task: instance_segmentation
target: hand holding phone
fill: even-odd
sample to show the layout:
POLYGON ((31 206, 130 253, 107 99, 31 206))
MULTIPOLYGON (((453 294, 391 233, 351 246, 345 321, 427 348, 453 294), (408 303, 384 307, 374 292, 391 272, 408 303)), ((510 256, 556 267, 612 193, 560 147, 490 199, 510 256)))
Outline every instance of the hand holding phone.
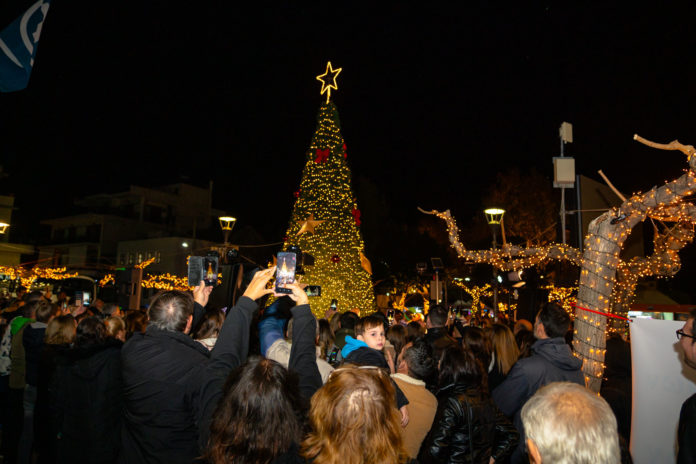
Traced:
POLYGON ((247 287, 243 295, 253 300, 256 300, 267 294, 273 293, 273 289, 267 289, 266 286, 273 275, 275 268, 271 267, 271 268, 256 272, 256 273, 247 287))
POLYGON ((308 304, 308 296, 298 283, 287 284, 286 289, 292 292, 286 295, 291 299, 298 305, 308 304))
POLYGON ((293 293, 291 289, 286 287, 287 285, 295 282, 295 276, 297 261, 297 257, 296 253, 288 252, 279 252, 277 256, 276 278, 275 285, 275 292, 279 294, 289 294, 293 293))
POLYGON ((196 286, 193 290, 194 301, 204 307, 207 305, 209 298, 210 294, 212 291, 213 287, 207 285, 205 281, 201 280, 198 286, 196 286))

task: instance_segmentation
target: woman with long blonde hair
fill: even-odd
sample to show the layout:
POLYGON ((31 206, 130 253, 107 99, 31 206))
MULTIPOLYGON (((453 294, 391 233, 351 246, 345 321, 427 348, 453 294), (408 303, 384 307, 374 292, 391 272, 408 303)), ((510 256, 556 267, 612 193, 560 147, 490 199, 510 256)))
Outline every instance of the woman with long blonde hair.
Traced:
POLYGON ((315 393, 311 400, 309 419, 311 431, 301 444, 301 456, 314 464, 353 464, 372 463, 399 464, 408 462, 409 458, 403 444, 401 433, 401 417, 395 402, 395 392, 388 374, 383 370, 369 366, 340 368, 332 373, 327 383, 315 393))
POLYGON ((488 382, 490 391, 494 389, 503 381, 519 357, 520 353, 515 337, 512 332, 507 326, 500 324, 494 324, 490 330, 490 339, 492 346, 494 361, 492 368, 489 372, 488 382))

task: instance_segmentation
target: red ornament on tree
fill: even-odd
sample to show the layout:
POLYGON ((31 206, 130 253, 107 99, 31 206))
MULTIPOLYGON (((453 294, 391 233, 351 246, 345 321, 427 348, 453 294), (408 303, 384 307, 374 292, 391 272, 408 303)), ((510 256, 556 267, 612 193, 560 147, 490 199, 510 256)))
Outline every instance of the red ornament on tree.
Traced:
POLYGON ((316 154, 315 163, 320 164, 328 160, 329 154, 330 154, 330 150, 328 148, 323 150, 319 149, 316 150, 316 154))
POLYGON ((299 198, 301 190, 298 190, 294 192, 294 196, 295 198, 299 198))
POLYGON ((361 225, 361 218, 360 220, 361 213, 359 209, 355 208, 353 208, 351 212, 352 216, 353 215, 356 225, 359 226, 361 225))
POLYGON ((341 259, 337 254, 333 254, 335 255, 332 255, 331 260, 334 264, 338 264, 341 260, 341 259))
POLYGON ((344 156, 343 154, 345 160, 346 158, 347 160, 347 147, 345 143, 343 144, 344 156))

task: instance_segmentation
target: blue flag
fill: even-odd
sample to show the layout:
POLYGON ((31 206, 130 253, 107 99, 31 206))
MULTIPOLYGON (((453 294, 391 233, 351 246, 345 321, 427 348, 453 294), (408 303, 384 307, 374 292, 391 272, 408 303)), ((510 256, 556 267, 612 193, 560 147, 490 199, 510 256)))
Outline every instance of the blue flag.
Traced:
POLYGON ((28 84, 43 23, 49 8, 50 0, 38 0, 30 6, 18 17, 4 29, 0 33, 0 92, 9 92, 24 89, 28 84))

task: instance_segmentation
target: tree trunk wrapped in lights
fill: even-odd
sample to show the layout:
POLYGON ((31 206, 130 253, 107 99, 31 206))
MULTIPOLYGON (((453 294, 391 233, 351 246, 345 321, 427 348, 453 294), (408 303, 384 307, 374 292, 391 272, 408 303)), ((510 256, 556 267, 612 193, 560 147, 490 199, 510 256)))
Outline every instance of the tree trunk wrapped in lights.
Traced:
MULTIPOLYGON (((661 233, 655 225, 654 252, 650 257, 635 257, 627 261, 621 261, 618 269, 616 282, 611 296, 612 312, 619 315, 626 316, 635 298, 635 290, 639 279, 653 276, 665 278, 674 276, 681 269, 681 262, 678 252, 685 246, 693 241, 694 235, 693 225, 690 221, 678 223, 671 228, 664 226, 665 230, 661 233)), ((696 210, 692 206, 688 216, 696 218, 696 210)), ((671 222, 673 218, 663 218, 664 221, 671 222)), ((679 206, 688 206, 684 204, 679 206)))
POLYGON ((577 356, 583 360, 583 369, 588 387, 596 392, 600 390, 603 372, 606 341, 607 313, 612 313, 612 297, 616 298, 620 293, 624 303, 630 300, 638 278, 650 275, 672 276, 680 267, 678 251, 693 240, 693 225, 696 221, 696 210, 693 205, 683 202, 683 198, 691 194, 696 188, 696 151, 693 146, 686 146, 676 141, 666 144, 655 144, 636 135, 634 139, 657 149, 682 151, 688 158, 689 170, 676 180, 625 200, 620 207, 611 209, 593 220, 590 224, 582 257, 576 249, 557 244, 527 249, 509 245, 500 250, 466 250, 459 240, 457 226, 449 211, 421 211, 427 214, 434 214, 447 222, 450 241, 460 257, 470 262, 487 263, 505 271, 516 270, 551 260, 568 260, 581 266, 577 304, 576 308, 574 345, 577 356), (619 255, 624 243, 634 226, 649 218, 671 222, 677 222, 677 226, 656 237, 655 253, 650 257, 621 262, 619 255), (617 288, 617 273, 620 269, 621 275, 621 288, 617 288))

